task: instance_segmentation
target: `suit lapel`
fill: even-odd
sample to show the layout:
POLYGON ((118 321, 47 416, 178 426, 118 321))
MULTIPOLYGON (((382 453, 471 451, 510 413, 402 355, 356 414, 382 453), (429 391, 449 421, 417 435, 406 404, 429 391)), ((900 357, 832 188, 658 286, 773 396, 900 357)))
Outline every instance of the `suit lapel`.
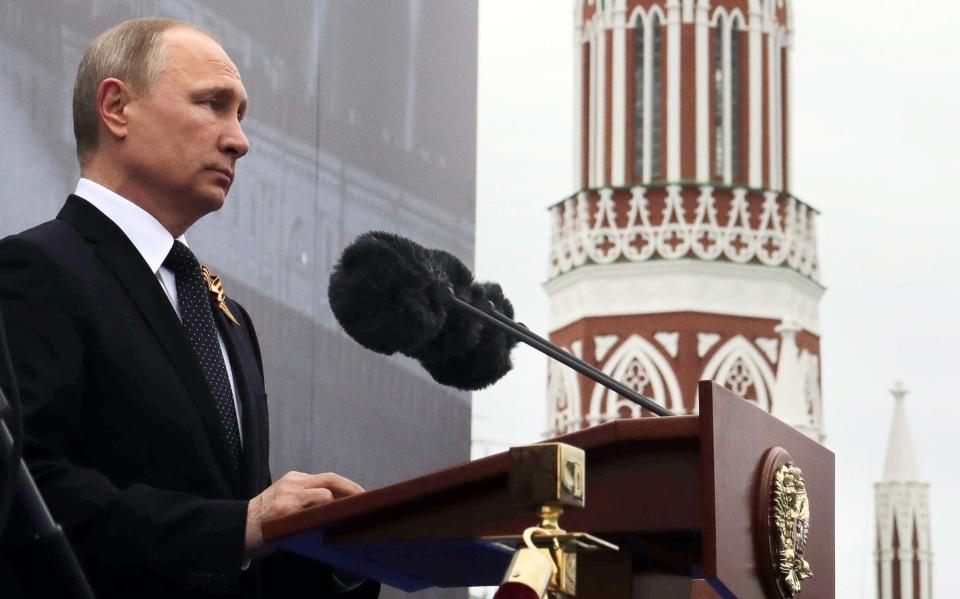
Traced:
POLYGON ((253 496, 262 491, 263 481, 260 481, 261 463, 266 457, 260 448, 268 434, 266 418, 259 415, 265 410, 263 389, 264 385, 259 373, 259 368, 254 354, 246 320, 243 313, 235 305, 230 306, 231 312, 238 319, 239 325, 235 324, 212 302, 212 306, 217 326, 227 350, 242 411, 243 446, 242 467, 244 496, 253 496))
POLYGON ((108 218, 82 198, 71 195, 58 217, 72 225, 81 235, 97 245, 99 256, 115 275, 138 307, 180 376, 204 422, 213 452, 219 461, 225 484, 236 493, 240 490, 239 478, 231 466, 214 402, 181 323, 156 278, 125 234, 108 218))

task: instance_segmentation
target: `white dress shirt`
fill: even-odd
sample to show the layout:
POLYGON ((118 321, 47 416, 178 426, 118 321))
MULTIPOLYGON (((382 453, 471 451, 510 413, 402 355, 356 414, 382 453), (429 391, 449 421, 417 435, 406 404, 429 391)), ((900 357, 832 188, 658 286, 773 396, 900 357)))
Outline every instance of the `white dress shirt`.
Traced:
MULTIPOLYGON (((136 248, 151 271, 155 274, 161 288, 165 293, 178 317, 180 317, 174 273, 162 264, 172 248, 175 240, 159 221, 143 209, 114 192, 88 179, 80 178, 74 194, 85 199, 119 227, 136 248)), ((237 416, 241 442, 243 442, 241 408, 230 361, 221 333, 217 330, 217 336, 232 391, 237 416)), ((181 236, 176 240, 187 244, 185 237, 181 236)))

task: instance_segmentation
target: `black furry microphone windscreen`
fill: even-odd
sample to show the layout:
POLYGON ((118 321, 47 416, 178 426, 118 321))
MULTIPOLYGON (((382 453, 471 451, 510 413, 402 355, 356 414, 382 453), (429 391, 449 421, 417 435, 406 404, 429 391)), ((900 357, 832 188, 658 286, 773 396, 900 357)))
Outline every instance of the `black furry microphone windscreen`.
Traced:
POLYGON ((385 231, 371 231, 360 236, 344 250, 331 275, 328 291, 331 308, 339 323, 350 337, 370 350, 388 355, 398 352, 416 359, 438 383, 465 390, 482 389, 497 381, 512 368, 510 353, 517 341, 501 329, 484 322, 444 300, 444 290, 450 286, 458 297, 479 308, 490 302, 494 308, 509 318, 514 316, 513 308, 497 283, 475 281, 471 272, 458 258, 442 250, 428 249, 406 238, 385 231))

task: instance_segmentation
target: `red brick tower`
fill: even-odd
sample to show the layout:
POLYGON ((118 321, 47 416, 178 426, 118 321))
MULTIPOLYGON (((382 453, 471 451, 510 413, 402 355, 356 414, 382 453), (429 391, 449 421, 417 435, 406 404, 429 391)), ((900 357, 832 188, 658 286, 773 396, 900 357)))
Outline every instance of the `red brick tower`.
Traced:
MULTIPOLYGON (((789 193, 789 65, 792 30, 789 3, 785 0, 575 0, 575 193, 551 208, 552 238, 547 290, 551 303, 551 340, 679 414, 697 412, 696 382, 713 378, 817 439, 822 437, 818 304, 821 297, 815 230, 816 211, 789 193)), ((549 366, 550 433, 561 433, 619 417, 642 415, 638 408, 558 365, 549 366)))

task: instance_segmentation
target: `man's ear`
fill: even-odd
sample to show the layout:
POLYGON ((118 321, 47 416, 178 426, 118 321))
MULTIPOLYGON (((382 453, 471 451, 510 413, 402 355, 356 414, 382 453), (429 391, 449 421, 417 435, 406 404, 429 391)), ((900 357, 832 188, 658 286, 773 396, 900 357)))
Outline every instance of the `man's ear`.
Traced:
POLYGON ((128 128, 128 117, 126 110, 132 99, 131 91, 128 85, 119 79, 109 78, 102 81, 98 88, 96 101, 98 114, 101 122, 112 136, 117 139, 123 139, 127 136, 128 128))

